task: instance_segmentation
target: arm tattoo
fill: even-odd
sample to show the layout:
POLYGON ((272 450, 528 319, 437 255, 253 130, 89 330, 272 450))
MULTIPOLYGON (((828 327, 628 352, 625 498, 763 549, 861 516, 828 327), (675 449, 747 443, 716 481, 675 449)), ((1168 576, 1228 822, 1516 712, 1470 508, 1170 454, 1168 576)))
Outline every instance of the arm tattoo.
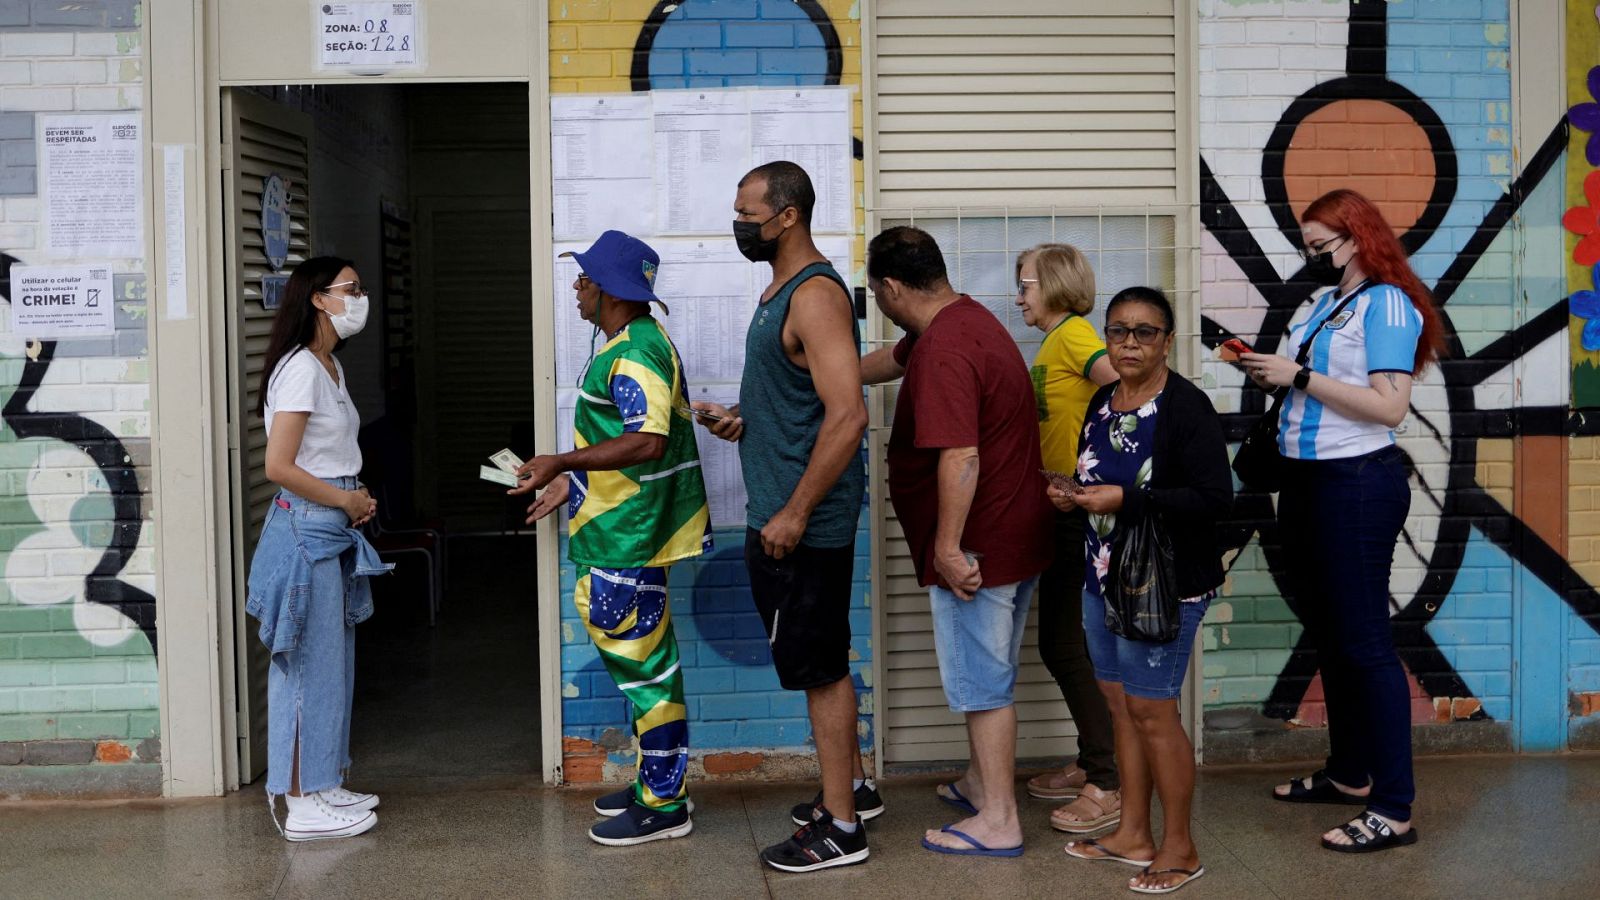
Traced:
POLYGON ((1396 377, 1394 373, 1384 373, 1392 389, 1398 390, 1398 387, 1396 377))
POLYGON ((977 457, 971 457, 964 464, 960 476, 960 481, 963 485, 971 480, 978 462, 977 457))

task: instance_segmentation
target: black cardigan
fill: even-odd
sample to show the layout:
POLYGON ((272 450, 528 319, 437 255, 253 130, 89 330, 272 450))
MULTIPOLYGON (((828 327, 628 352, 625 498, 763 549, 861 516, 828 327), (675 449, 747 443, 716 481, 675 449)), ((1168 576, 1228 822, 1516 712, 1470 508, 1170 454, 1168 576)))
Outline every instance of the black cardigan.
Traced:
MULTIPOLYGON (((1151 479, 1144 489, 1124 490, 1123 506, 1117 517, 1135 521, 1149 510, 1161 511, 1172 546, 1180 598, 1202 595, 1220 586, 1224 578, 1216 523, 1228 513, 1233 499, 1233 478, 1220 419, 1206 393, 1173 371, 1169 376, 1158 408, 1153 441, 1151 479)), ((1109 399, 1118 382, 1100 387, 1085 412, 1091 414, 1109 399)))

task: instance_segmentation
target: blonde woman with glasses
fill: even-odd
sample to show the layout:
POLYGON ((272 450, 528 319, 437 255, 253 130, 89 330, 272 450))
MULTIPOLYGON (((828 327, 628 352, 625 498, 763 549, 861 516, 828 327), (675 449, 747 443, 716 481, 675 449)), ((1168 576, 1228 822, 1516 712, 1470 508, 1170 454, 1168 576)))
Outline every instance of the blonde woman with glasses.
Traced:
MULTIPOLYGON (((1058 683, 1078 730, 1079 754, 1074 762, 1030 779, 1027 792, 1038 799, 1071 801, 1052 812, 1051 826, 1067 833, 1086 834, 1117 824, 1121 814, 1120 784, 1114 757, 1114 732, 1106 700, 1099 690, 1087 652, 1081 610, 1086 561, 1084 512, 1077 508, 1056 514, 1054 563, 1042 576, 1039 594, 1039 650, 1046 667, 1058 683)), ((1085 317, 1094 309, 1095 276, 1084 254, 1071 245, 1046 242, 1023 252, 1017 259, 1017 302, 1026 324, 1046 333, 1031 369, 1045 467, 1052 472, 1069 474, 1075 471, 1087 404, 1100 386, 1117 380, 1104 341, 1085 317)))

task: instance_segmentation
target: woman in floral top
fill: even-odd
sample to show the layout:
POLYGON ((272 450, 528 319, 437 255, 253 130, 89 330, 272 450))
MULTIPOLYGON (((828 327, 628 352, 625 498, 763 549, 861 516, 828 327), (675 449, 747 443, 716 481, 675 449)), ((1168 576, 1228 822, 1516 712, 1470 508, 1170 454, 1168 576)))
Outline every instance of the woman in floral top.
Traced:
POLYGON ((1195 773, 1193 747, 1182 725, 1177 703, 1199 625, 1223 575, 1214 527, 1231 502, 1232 480, 1219 419, 1205 393, 1181 377, 1170 374, 1166 361, 1174 343, 1174 316, 1169 302, 1158 290, 1131 287, 1117 294, 1108 305, 1105 332, 1112 364, 1120 380, 1099 390, 1088 405, 1074 485, 1049 487, 1049 496, 1059 509, 1082 508, 1087 514, 1083 624, 1095 675, 1111 711, 1122 786, 1122 820, 1107 837, 1068 843, 1066 853, 1082 859, 1120 861, 1145 868, 1128 886, 1145 893, 1170 893, 1204 874, 1189 828, 1195 773), (1115 550, 1124 525, 1158 512, 1173 550, 1173 577, 1183 607, 1178 638, 1166 643, 1132 640, 1110 632, 1106 622, 1105 594, 1116 576, 1115 550), (1151 793, 1159 793, 1164 813, 1164 838, 1158 849, 1151 830, 1151 793))

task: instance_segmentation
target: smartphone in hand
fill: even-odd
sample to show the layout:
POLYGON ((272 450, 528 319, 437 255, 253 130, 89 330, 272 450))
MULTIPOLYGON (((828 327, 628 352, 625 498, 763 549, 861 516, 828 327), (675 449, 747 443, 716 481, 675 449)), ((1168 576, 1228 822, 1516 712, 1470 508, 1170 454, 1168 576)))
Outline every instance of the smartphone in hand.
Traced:
POLYGON ((1229 338, 1220 345, 1217 352, 1219 359, 1230 362, 1237 362, 1242 354, 1255 352, 1251 346, 1237 338, 1229 338))

